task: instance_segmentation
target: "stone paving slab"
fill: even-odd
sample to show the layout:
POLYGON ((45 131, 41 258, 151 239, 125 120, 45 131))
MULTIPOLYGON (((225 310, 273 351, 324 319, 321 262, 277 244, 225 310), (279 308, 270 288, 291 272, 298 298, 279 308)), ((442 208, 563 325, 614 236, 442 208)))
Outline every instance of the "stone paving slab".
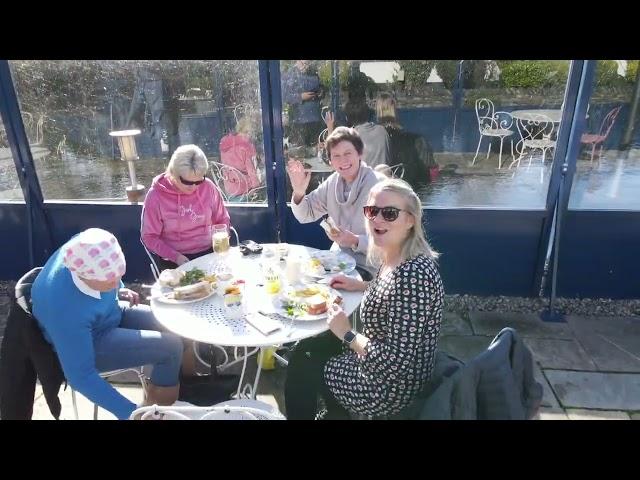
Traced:
POLYGON ((467 362, 485 350, 489 345, 492 339, 492 337, 474 335, 465 336, 455 335, 445 336, 440 338, 439 343, 439 348, 459 359, 465 362, 467 362))
POLYGON ((570 420, 630 420, 630 416, 626 412, 620 411, 587 410, 585 409, 567 409, 566 413, 570 420))
POLYGON ((454 335, 472 335, 473 333, 470 323, 467 320, 463 319, 461 315, 449 312, 444 312, 440 333, 441 336, 454 335))
POLYGON ((563 369, 594 371, 597 370, 596 365, 577 341, 572 340, 525 338, 524 342, 531 350, 535 360, 539 363, 542 368, 563 369))
POLYGON ((561 370, 544 370, 552 388, 559 399, 562 406, 566 408, 588 408, 608 410, 640 410, 640 374, 588 372, 577 372, 561 370))
POLYGON ((489 312, 473 311, 469 314, 472 327, 475 334, 492 336, 493 337, 499 333, 503 328, 508 327, 514 328, 521 337, 528 338, 573 339, 573 333, 567 323, 551 323, 540 320, 537 314, 508 312, 509 313, 489 312))
POLYGON ((543 387, 543 396, 542 400, 541 405, 545 407, 557 408, 561 408, 561 407, 554 394, 548 381, 544 375, 542 370, 538 364, 534 361, 534 377, 543 387))
POLYGON ((586 352, 593 360, 598 370, 608 372, 619 372, 640 373, 640 319, 625 317, 584 317, 568 316, 567 320, 573 331, 575 336, 586 352))
POLYGON ((557 408, 541 407, 538 414, 538 420, 569 420, 569 418, 563 409, 557 408))
MULTIPOLYGON (((34 403, 33 420, 55 420, 50 412, 40 386, 36 385, 36 399, 34 403)), ((59 395, 62 407, 60 420, 75 420, 75 416, 73 410, 71 392, 70 387, 65 390, 61 388, 59 395)), ((79 415, 80 420, 93 420, 93 414, 94 404, 81 394, 76 392, 79 415)), ((141 387, 119 385, 115 387, 120 393, 136 404, 140 404, 143 399, 143 392, 141 387)), ((115 416, 102 408, 98 408, 98 420, 116 420, 115 416)))

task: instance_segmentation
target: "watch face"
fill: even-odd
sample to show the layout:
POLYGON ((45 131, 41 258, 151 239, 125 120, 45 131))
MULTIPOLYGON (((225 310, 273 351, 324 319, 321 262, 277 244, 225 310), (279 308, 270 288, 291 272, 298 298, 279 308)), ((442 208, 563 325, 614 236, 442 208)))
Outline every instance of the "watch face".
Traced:
POLYGON ((349 344, 355 339, 356 335, 353 331, 348 331, 344 336, 344 341, 349 344))

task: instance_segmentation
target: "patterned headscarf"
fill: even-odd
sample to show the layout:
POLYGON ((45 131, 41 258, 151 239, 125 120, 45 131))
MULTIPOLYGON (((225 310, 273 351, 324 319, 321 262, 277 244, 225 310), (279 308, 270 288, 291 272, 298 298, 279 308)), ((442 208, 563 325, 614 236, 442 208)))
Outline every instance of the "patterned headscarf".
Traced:
POLYGON ((73 237, 64 247, 64 255, 63 264, 71 271, 81 277, 89 280, 108 281, 123 275, 126 269, 126 261, 120 245, 114 235, 107 231, 97 228, 90 228, 73 237))

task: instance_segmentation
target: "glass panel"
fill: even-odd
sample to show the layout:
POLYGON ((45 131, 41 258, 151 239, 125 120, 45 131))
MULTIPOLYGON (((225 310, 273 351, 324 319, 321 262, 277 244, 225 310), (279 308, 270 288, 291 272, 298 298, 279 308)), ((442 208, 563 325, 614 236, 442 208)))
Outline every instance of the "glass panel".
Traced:
MULTIPOLYGON (((372 165, 388 163, 387 174, 404 177, 413 186, 427 207, 470 207, 544 209, 570 61, 417 60, 379 61, 340 60, 310 63, 317 72, 325 95, 315 102, 332 109, 337 104, 336 125, 356 126, 365 140, 365 161, 372 165), (385 157, 374 134, 376 122, 385 127, 389 141, 389 153, 385 157), (334 85, 331 70, 331 63, 338 69, 338 85, 334 85)), ((300 110, 301 92, 295 92, 300 99, 293 96, 286 82, 288 74, 295 66, 295 62, 283 62, 283 95, 290 148, 302 142, 295 134, 295 117, 300 110)), ((303 127, 311 132, 305 142, 304 157, 309 167, 316 164, 317 142, 314 137, 324 125, 318 122, 318 107, 314 106, 314 119, 303 127)), ((310 189, 322 178, 315 173, 310 189)))
POLYGON ((231 202, 266 202, 266 195, 258 68, 256 61, 202 61, 198 60, 128 61, 11 61, 14 79, 45 199, 126 200, 125 189, 133 183, 128 163, 121 161, 116 140, 108 135, 111 130, 141 129, 135 139, 139 159, 134 164, 136 180, 148 189, 154 177, 163 172, 173 152, 179 145, 196 144, 206 153, 210 167, 208 173, 231 202))
POLYGON ((640 130, 637 126, 640 98, 640 79, 638 71, 638 60, 599 60, 596 65, 593 88, 585 124, 585 129, 581 137, 581 149, 577 161, 569 203, 570 209, 609 210, 640 210, 640 130))
POLYGON ((0 117, 0 200, 24 200, 23 194, 21 189, 12 154, 7 138, 2 119, 0 117))

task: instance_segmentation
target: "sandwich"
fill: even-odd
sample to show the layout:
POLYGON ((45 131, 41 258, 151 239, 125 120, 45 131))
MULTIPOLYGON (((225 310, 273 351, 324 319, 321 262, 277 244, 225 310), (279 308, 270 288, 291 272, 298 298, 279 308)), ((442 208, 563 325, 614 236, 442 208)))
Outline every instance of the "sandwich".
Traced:
POLYGON ((167 287, 176 287, 180 285, 180 283, 184 276, 184 272, 179 271, 174 269, 166 269, 161 272, 158 280, 161 285, 167 287))
POLYGON ((340 230, 333 220, 330 216, 328 216, 320 222, 320 224, 325 231, 329 234, 334 236, 340 233, 340 230))
POLYGON ((342 298, 339 295, 334 298, 328 297, 327 299, 327 295, 319 294, 314 295, 304 299, 305 309, 309 315, 318 315, 326 312, 328 308, 328 304, 331 303, 339 304, 342 302, 342 298))
POLYGON ((172 295, 175 300, 191 300, 203 298, 209 295, 212 291, 212 286, 210 282, 206 281, 202 281, 195 284, 181 287, 174 288, 173 292, 168 295, 172 295))
POLYGON ((309 315, 318 315, 327 312, 327 301, 325 297, 319 294, 315 295, 311 296, 304 299, 305 309, 309 315))

